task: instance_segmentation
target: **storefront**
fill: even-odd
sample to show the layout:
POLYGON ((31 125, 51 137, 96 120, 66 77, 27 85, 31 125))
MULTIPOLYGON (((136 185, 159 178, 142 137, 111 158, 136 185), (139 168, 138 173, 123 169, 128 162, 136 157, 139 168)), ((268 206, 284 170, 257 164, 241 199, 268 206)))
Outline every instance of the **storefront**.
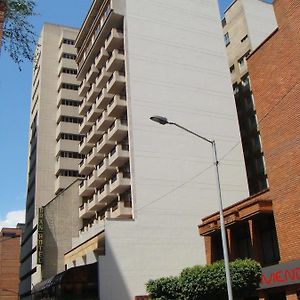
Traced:
POLYGON ((78 299, 85 300, 98 300, 98 278, 97 263, 93 263, 95 264, 86 265, 72 268, 60 273, 53 277, 43 281, 34 286, 33 291, 33 300, 50 300, 54 299, 59 300, 74 300, 78 299))

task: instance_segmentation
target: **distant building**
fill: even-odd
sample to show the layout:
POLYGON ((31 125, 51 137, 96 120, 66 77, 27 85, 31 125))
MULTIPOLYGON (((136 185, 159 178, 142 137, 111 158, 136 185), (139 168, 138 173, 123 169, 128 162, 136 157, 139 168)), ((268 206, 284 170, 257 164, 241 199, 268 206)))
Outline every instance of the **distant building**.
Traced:
POLYGON ((2 228, 0 235, 0 299, 11 300, 15 300, 19 299, 19 295, 18 291, 19 287, 19 269, 20 265, 19 261, 20 253, 20 244, 22 232, 22 224, 18 224, 17 228, 2 228))
MULTIPOLYGON (((299 35, 300 29, 300 6, 298 0, 275 0, 274 5, 278 27, 248 58, 248 65, 255 102, 256 110, 268 173, 269 188, 258 194, 225 208, 225 221, 227 229, 230 259, 250 257, 255 259, 263 265, 263 272, 260 289, 253 299, 267 300, 295 300, 300 299, 300 244, 299 240, 300 232, 299 220, 300 206, 300 179, 299 175, 300 157, 299 135, 300 131, 300 118, 299 114, 300 106, 300 77, 299 73, 300 41, 299 35)), ((222 258, 222 248, 220 242, 220 232, 218 224, 218 214, 213 214, 202 219, 202 223, 199 227, 200 234, 204 236, 206 248, 207 263, 211 263, 222 258)))
POLYGON ((216 140, 220 157, 225 156, 222 169, 225 203, 229 204, 248 195, 247 181, 242 150, 240 145, 227 155, 225 154, 240 140, 238 122, 227 69, 221 30, 218 22, 219 14, 216 0, 187 1, 181 0, 148 1, 134 0, 94 0, 76 39, 78 71, 77 78, 82 82, 78 94, 84 98, 78 112, 84 118, 78 133, 85 136, 79 146, 79 152, 85 157, 79 168, 80 175, 86 176, 79 188, 79 194, 82 198, 79 215, 82 226, 77 238, 73 239, 73 248, 65 254, 65 263, 70 271, 80 266, 98 263, 100 299, 105 300, 117 299, 130 300, 136 296, 145 294, 145 284, 149 279, 170 275, 177 275, 183 268, 204 262, 204 247, 197 234, 198 213, 204 215, 215 210, 217 205, 211 147, 169 126, 160 127, 148 119, 155 114, 167 115, 171 119, 216 140))
POLYGON ((38 256, 38 220, 39 208, 46 206, 51 200, 79 177, 78 166, 83 156, 78 153, 78 145, 82 138, 78 131, 78 127, 82 120, 78 115, 78 108, 80 101, 78 94, 79 83, 76 79, 77 70, 75 61, 76 51, 74 44, 78 30, 58 25, 44 24, 36 51, 36 59, 33 70, 29 134, 28 171, 26 210, 26 225, 22 242, 20 284, 20 299, 30 299, 32 286, 42 280, 41 261, 38 256))
POLYGON ((261 191, 267 187, 267 173, 264 165, 263 150, 260 140, 255 108, 247 64, 247 58, 255 48, 269 36, 277 27, 276 20, 272 4, 266 2, 261 0, 236 0, 226 9, 222 22, 224 37, 233 87, 238 115, 246 166, 250 195, 261 191))

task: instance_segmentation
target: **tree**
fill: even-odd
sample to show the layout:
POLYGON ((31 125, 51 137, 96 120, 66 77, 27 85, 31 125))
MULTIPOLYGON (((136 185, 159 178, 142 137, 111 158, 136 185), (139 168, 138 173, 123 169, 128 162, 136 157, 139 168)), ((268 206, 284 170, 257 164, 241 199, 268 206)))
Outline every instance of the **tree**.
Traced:
POLYGON ((28 19, 32 16, 36 15, 35 10, 36 4, 34 0, 0 0, 5 3, 5 9, 3 30, 2 45, 4 50, 7 51, 12 60, 17 64, 21 71, 21 64, 24 60, 24 59, 32 61, 34 57, 34 50, 36 43, 36 36, 33 26, 28 19))
MULTIPOLYGON (((150 280, 146 285, 147 291, 150 295, 151 299, 162 300, 227 300, 227 291, 226 280, 223 260, 210 265, 204 266, 196 266, 184 269, 178 277, 166 277, 154 280, 150 280)), ((241 298, 251 296, 259 286, 261 273, 261 266, 256 262, 250 259, 241 260, 240 259, 230 263, 230 268, 233 292, 234 296, 237 298, 241 298)))

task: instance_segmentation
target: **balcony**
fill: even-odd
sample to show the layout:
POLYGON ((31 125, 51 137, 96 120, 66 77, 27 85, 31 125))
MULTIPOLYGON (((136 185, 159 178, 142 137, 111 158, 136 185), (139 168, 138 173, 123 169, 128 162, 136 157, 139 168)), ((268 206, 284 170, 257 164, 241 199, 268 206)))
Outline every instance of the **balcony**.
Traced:
POLYGON ((86 154, 93 148, 94 144, 93 143, 89 143, 88 144, 87 139, 85 136, 84 138, 79 144, 79 153, 87 155, 86 154))
POLYGON ((94 65, 96 64, 93 64, 90 69, 86 76, 87 83, 88 81, 91 85, 94 82, 99 72, 98 68, 94 65))
POLYGON ((87 134, 87 143, 92 143, 93 145, 100 139, 104 132, 102 131, 97 130, 96 125, 94 124, 87 134))
POLYGON ((88 188, 95 188, 100 186, 104 184, 105 182, 105 178, 101 178, 97 177, 97 173, 95 169, 88 177, 87 180, 87 184, 88 188))
POLYGON ((66 188, 71 184, 78 178, 75 177, 59 176, 58 177, 55 181, 55 194, 59 193, 62 190, 66 188))
POLYGON ((98 153, 102 153, 104 155, 108 154, 113 148, 114 148, 115 144, 114 142, 108 140, 108 136, 106 132, 102 137, 97 143, 97 151, 98 153))
POLYGON ((99 117, 96 122, 96 126, 97 130, 104 131, 106 131, 112 124, 114 122, 114 118, 110 117, 107 116, 107 112, 104 110, 99 117))
POLYGON ((93 125, 93 122, 87 122, 87 118, 85 117, 84 117, 82 122, 79 126, 79 134, 85 134, 90 130, 93 125))
POLYGON ((116 145, 114 149, 109 153, 109 166, 114 167, 119 167, 123 165, 129 160, 129 150, 128 145, 116 145))
POLYGON ((106 69, 109 73, 110 72, 118 71, 124 67, 125 58, 124 51, 116 49, 115 49, 109 59, 106 63, 106 69))
POLYGON ((117 198, 117 194, 111 193, 110 189, 110 185, 109 184, 105 184, 104 186, 97 191, 96 196, 97 205, 101 206, 105 206, 112 201, 117 198))
POLYGON ((83 180, 79 186, 79 195, 82 197, 88 197, 93 195, 94 193, 94 188, 88 188, 87 184, 87 180, 85 180, 87 179, 83 180))
POLYGON ((67 83, 77 85, 80 83, 77 80, 75 75, 74 74, 60 73, 59 78, 58 76, 57 86, 57 90, 60 90, 60 86, 61 87, 63 83, 67 83))
POLYGON ((123 120, 117 119, 110 127, 108 131, 108 140, 111 141, 118 142, 124 139, 128 132, 127 121, 128 120, 123 120))
POLYGON ((58 174, 60 170, 72 170, 77 169, 81 160, 82 159, 77 159, 65 157, 58 157, 55 164, 55 172, 56 176, 58 174))
POLYGON ((83 116, 85 116, 87 112, 91 106, 92 104, 87 102, 86 98, 85 97, 82 101, 80 106, 79 107, 79 114, 83 116))
POLYGON ((121 98, 121 96, 117 95, 114 96, 114 97, 108 105, 107 110, 107 115, 110 117, 116 118, 120 118, 126 112, 127 106, 126 98, 121 98))
POLYGON ((125 88, 126 81, 125 74, 124 72, 116 71, 115 71, 107 83, 107 92, 111 94, 121 94, 125 88))
POLYGON ((95 103, 96 99, 99 94, 101 90, 102 89, 97 88, 94 83, 88 92, 86 98, 88 103, 95 103))
POLYGON ((95 212, 94 211, 90 211, 88 208, 88 203, 83 203, 79 208, 79 218, 86 219, 88 219, 95 215, 95 212))
POLYGON ((78 92, 79 96, 84 97, 89 89, 90 87, 90 83, 86 81, 88 80, 84 79, 81 83, 79 87, 78 92))
POLYGON ((103 46, 100 51, 95 60, 95 65, 99 70, 105 66, 105 62, 106 62, 109 56, 109 54, 104 48, 103 46))
POLYGON ((77 90, 73 90, 61 89, 58 94, 57 99, 57 103, 60 103, 62 99, 70 99, 80 101, 81 99, 81 97, 79 97, 78 92, 77 90))
POLYGON ((94 165, 90 164, 88 164, 86 158, 82 160, 81 161, 79 164, 79 171, 80 175, 85 175, 85 176, 91 173, 91 172, 94 168, 94 165))
POLYGON ((111 179, 109 183, 110 185, 110 192, 116 194, 120 194, 124 192, 130 188, 131 181, 130 178, 130 174, 126 172, 126 173, 119 172, 113 177, 111 179))
POLYGON ((91 150, 87 155, 86 159, 86 163, 90 165, 96 165, 103 160, 104 155, 99 153, 97 153, 97 151, 96 147, 92 148, 91 150))
POLYGON ((94 103, 87 112, 87 121, 90 122, 95 122, 102 112, 104 110, 97 108, 96 107, 96 103, 94 103))
POLYGON ((114 28, 113 28, 108 38, 106 39, 105 44, 105 48, 108 52, 112 52, 115 49, 123 48, 123 42, 124 36, 123 38, 123 33, 114 28))
POLYGON ((79 141, 69 140, 65 140, 61 139, 57 142, 55 152, 56 157, 61 151, 77 152, 79 143, 79 141))
POLYGON ((132 207, 121 201, 118 202, 106 212, 106 218, 119 219, 131 219, 132 217, 132 207))
POLYGON ((106 108, 108 104, 112 99, 114 96, 113 94, 109 94, 106 89, 107 88, 103 88, 102 91, 97 98, 96 103, 97 108, 103 109, 107 109, 106 108))
POLYGON ((104 88, 108 80, 111 76, 112 74, 111 72, 107 72, 106 68, 104 66, 101 70, 101 71, 95 82, 95 86, 99 89, 100 89, 104 88))
POLYGON ((78 125, 77 123, 61 122, 57 125, 56 130, 56 139, 58 139, 61 133, 78 134, 78 125))
POLYGON ((106 157, 103 161, 96 166, 97 177, 105 178, 109 177, 113 174, 116 173, 116 168, 109 165, 109 159, 107 158, 106 157))
POLYGON ((78 107, 72 106, 63 105, 61 104, 58 109, 56 113, 56 123, 62 115, 67 116, 78 116, 78 107))
MULTIPOLYGON (((99 217, 92 222, 94 223, 85 226, 80 230, 79 231, 79 237, 74 239, 74 242, 73 247, 75 247, 89 240, 103 231, 104 231, 104 224, 105 220, 104 217, 99 217)), ((92 213, 95 214, 95 212, 92 213)))

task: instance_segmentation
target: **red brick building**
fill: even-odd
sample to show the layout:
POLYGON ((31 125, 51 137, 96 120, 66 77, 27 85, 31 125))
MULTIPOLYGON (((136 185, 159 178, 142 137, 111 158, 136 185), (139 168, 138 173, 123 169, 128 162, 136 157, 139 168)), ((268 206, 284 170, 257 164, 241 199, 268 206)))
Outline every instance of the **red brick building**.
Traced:
POLYGON ((22 229, 20 228, 2 228, 0 235, 0 300, 18 300, 19 271, 20 245, 20 240, 22 229))
MULTIPOLYGON (((248 59, 248 67, 255 101, 255 105, 266 166, 269 188, 261 193, 253 196, 225 209, 225 219, 227 230, 230 259, 234 259, 238 257, 251 257, 261 262, 263 267, 262 288, 254 299, 261 299, 280 300, 284 299, 293 300, 300 299, 300 228, 299 224, 300 208, 300 65, 300 0, 274 0, 274 7, 278 23, 278 29, 253 52, 248 59)), ((222 257, 218 218, 218 214, 204 218, 199 226, 200 233, 205 239, 207 262, 212 263, 222 257)))

